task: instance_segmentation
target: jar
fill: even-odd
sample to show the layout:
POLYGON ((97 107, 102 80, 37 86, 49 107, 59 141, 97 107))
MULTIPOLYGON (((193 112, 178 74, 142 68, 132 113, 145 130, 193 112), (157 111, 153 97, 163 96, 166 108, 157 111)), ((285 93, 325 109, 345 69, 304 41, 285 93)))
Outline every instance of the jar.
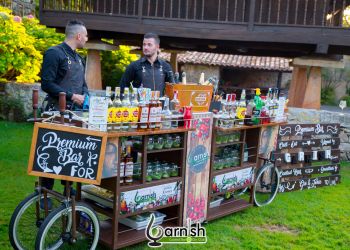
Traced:
POLYGON ((164 140, 163 136, 158 136, 154 141, 154 147, 156 150, 160 150, 163 149, 164 145, 164 140))
POLYGON ((147 146, 147 150, 149 150, 150 151, 154 149, 154 138, 152 137, 148 137, 147 146))
POLYGON ((173 148, 180 148, 181 146, 182 139, 180 135, 175 135, 173 139, 173 148))
POLYGON ((168 149, 172 148, 173 144, 173 139, 171 135, 167 135, 165 138, 164 148, 168 149))

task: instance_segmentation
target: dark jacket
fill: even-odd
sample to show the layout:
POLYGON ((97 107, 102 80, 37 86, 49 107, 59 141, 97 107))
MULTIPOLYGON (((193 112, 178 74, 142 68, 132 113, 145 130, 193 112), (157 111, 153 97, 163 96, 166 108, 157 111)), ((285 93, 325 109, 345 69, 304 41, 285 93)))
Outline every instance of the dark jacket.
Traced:
POLYGON ((73 94, 79 94, 83 95, 88 94, 88 88, 85 79, 83 81, 83 85, 81 93, 74 93, 67 90, 61 87, 60 84, 64 78, 68 69, 68 63, 66 53, 73 61, 74 59, 77 63, 80 59, 85 69, 85 63, 82 57, 77 53, 70 48, 65 42, 60 44, 52 47, 47 50, 44 55, 42 67, 42 75, 41 77, 42 81, 41 86, 44 91, 49 94, 50 97, 57 99, 59 92, 66 92, 66 98, 69 102, 73 94))
POLYGON ((125 87, 129 87, 130 82, 133 81, 133 86, 138 88, 142 85, 146 88, 151 88, 152 90, 156 90, 160 91, 161 95, 163 95, 165 87, 165 82, 173 83, 174 81, 172 68, 171 68, 170 64, 163 60, 157 58, 153 65, 145 58, 147 57, 143 57, 138 60, 131 63, 126 69, 125 73, 124 73, 120 83, 121 91, 123 93, 125 87))

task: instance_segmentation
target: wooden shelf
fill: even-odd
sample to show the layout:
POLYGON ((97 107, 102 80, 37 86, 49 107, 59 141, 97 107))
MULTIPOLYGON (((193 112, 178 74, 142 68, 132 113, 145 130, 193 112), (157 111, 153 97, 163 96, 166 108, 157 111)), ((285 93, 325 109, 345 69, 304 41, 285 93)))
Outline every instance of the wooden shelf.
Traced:
POLYGON ((228 189, 224 191, 215 193, 210 193, 209 196, 212 197, 213 197, 225 194, 227 192, 231 192, 236 190, 243 189, 247 187, 250 187, 254 185, 253 183, 251 183, 241 186, 239 186, 234 188, 228 189))
POLYGON ((119 217, 120 218, 124 218, 129 217, 135 215, 141 214, 147 212, 153 211, 166 208, 174 206, 176 206, 180 205, 180 202, 176 202, 176 203, 169 204, 161 206, 153 207, 153 208, 141 210, 133 213, 124 214, 120 214, 119 217))
POLYGON ((178 151, 184 150, 184 148, 182 147, 180 148, 175 148, 165 149, 155 150, 151 150, 147 151, 148 154, 159 153, 163 152, 178 151))
POLYGON ((222 147, 229 146, 237 144, 242 144, 245 142, 241 141, 233 141, 235 142, 231 142, 219 144, 215 144, 216 149, 217 148, 222 147))
POLYGON ((170 183, 178 181, 182 181, 184 179, 181 177, 170 177, 164 179, 147 182, 143 184, 140 181, 135 184, 130 185, 126 185, 120 186, 120 191, 123 192, 132 190, 145 188, 159 185, 164 184, 170 183))
POLYGON ((252 166, 250 165, 242 165, 244 166, 239 166, 226 168, 219 170, 214 170, 212 173, 212 177, 223 174, 237 171, 243 169, 250 167, 252 166))
POLYGON ((89 199, 82 199, 82 201, 83 201, 93 208, 96 212, 100 213, 109 217, 110 218, 114 217, 113 216, 113 209, 108 207, 102 206, 104 205, 99 205, 99 203, 89 199))
POLYGON ((220 206, 213 208, 209 208, 208 213, 207 220, 213 220, 226 215, 243 210, 249 207, 251 207, 254 205, 253 204, 246 201, 246 200, 241 199, 239 200, 234 200, 224 201, 220 206))
POLYGON ((114 131, 108 132, 108 137, 120 137, 133 136, 152 135, 165 134, 176 133, 180 133, 184 132, 193 131, 196 129, 192 128, 176 128, 178 129, 174 129, 162 130, 163 129, 153 130, 149 129, 145 130, 127 131, 123 132, 119 131, 114 131))
POLYGON ((246 130, 256 128, 266 127, 271 126, 278 126, 283 125, 288 123, 282 122, 284 123, 273 123, 263 124, 247 126, 245 125, 239 127, 227 128, 214 127, 215 130, 222 132, 226 132, 242 130, 246 130))
MULTIPOLYGON (((118 232, 119 230, 116 246, 112 246, 112 239, 113 235, 112 230, 112 223, 111 219, 106 221, 100 221, 100 237, 99 239, 101 243, 113 249, 120 248, 127 246, 145 241, 147 239, 145 235, 145 230, 139 230, 133 229, 124 225, 120 223, 118 225, 118 232)), ((161 225, 164 227, 173 227, 177 226, 175 220, 178 218, 176 217, 167 219, 161 225)))

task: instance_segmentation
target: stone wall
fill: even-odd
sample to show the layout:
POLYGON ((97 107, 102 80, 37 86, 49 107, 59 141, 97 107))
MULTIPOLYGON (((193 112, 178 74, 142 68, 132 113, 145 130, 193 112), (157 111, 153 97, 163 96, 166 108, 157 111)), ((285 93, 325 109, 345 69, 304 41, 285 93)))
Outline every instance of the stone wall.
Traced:
POLYGON ((340 136, 339 134, 340 139, 340 143, 341 159, 343 160, 350 161, 350 113, 333 112, 321 110, 306 109, 296 108, 288 108, 288 122, 291 123, 340 123, 341 127, 340 136))
POLYGON ((33 88, 35 88, 39 89, 39 106, 42 103, 46 95, 41 89, 41 84, 39 83, 30 84, 22 83, 8 82, 10 83, 0 83, 4 95, 15 98, 19 100, 23 104, 24 110, 27 116, 31 116, 33 111, 32 106, 32 92, 33 88))
POLYGON ((204 72, 205 74, 205 79, 207 79, 212 76, 217 76, 215 77, 220 78, 220 67, 216 66, 203 65, 185 64, 184 65, 180 65, 180 71, 182 71, 186 72, 187 83, 188 82, 198 83, 201 73, 204 72))
MULTIPOLYGON (((263 70, 249 69, 243 69, 225 68, 221 70, 221 75, 220 79, 226 83, 221 87, 225 90, 226 89, 231 93, 230 87, 248 88, 254 88, 258 87, 262 88, 277 87, 278 78, 279 72, 263 70)), ((291 80, 292 74, 291 72, 282 72, 281 79, 281 88, 283 89, 288 87, 291 80)))

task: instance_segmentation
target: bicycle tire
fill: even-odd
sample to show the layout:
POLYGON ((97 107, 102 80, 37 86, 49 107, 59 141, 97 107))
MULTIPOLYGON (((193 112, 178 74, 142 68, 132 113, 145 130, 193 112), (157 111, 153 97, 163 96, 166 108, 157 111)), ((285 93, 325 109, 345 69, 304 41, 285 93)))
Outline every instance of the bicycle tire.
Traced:
POLYGON ((269 204, 273 201, 277 194, 280 181, 279 172, 277 168, 272 162, 266 164, 258 171, 255 183, 254 184, 253 198, 255 205, 261 207, 269 204))
MULTIPOLYGON (((34 247, 35 238, 40 226, 45 218, 45 214, 43 209, 39 209, 39 218, 37 218, 36 213, 36 204, 43 198, 43 194, 36 191, 28 196, 18 204, 13 213, 10 220, 9 227, 9 237, 10 243, 14 249, 23 250, 29 249, 33 249, 34 247)), ((46 196, 52 200, 52 206, 56 207, 60 206, 61 202, 58 198, 49 194, 46 196)))
POLYGON ((35 250, 41 250, 48 249, 52 250, 64 247, 64 249, 95 249, 98 242, 100 229, 99 225, 99 221, 97 216, 92 208, 85 204, 80 202, 77 202, 75 207, 77 218, 81 223, 77 223, 77 229, 76 227, 77 237, 76 242, 72 241, 71 233, 72 221, 71 215, 72 207, 64 204, 49 214, 41 226, 37 235, 35 243, 35 250), (90 240, 82 237, 86 237, 90 236, 90 240))

